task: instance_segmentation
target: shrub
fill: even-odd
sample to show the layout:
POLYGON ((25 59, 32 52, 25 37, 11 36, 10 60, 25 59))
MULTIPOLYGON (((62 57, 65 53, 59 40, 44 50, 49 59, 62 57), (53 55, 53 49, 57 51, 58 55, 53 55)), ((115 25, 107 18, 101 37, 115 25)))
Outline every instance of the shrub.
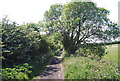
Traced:
POLYGON ((105 48, 106 50, 106 46, 104 45, 94 44, 96 45, 92 44, 85 44, 80 46, 82 47, 78 50, 76 51, 81 53, 87 55, 90 55, 88 54, 92 55, 91 54, 97 56, 98 56, 100 60, 102 57, 103 56, 108 53, 106 52, 105 48))
POLYGON ((18 65, 13 68, 8 68, 2 69, 1 68, 2 72, 0 75, 2 75, 2 80, 5 81, 7 80, 12 81, 15 79, 17 79, 19 81, 19 80, 22 81, 27 81, 25 80, 29 79, 30 73, 32 72, 31 69, 33 67, 30 66, 26 63, 22 65, 18 65))
POLYGON ((49 53, 49 45, 43 37, 41 37, 40 32, 39 33, 38 28, 36 24, 33 24, 29 23, 31 24, 20 25, 20 26, 16 24, 17 23, 11 21, 6 18, 3 18, 1 27, 3 31, 2 34, 2 39, 3 45, 4 45, 2 50, 5 51, 3 50, 7 50, 10 52, 3 52, 3 54, 2 54, 5 59, 3 59, 2 63, 4 68, 5 67, 11 67, 16 64, 21 64, 27 62, 31 61, 30 60, 30 59, 34 59, 35 57, 36 56, 44 53, 45 55, 48 51, 49 53))

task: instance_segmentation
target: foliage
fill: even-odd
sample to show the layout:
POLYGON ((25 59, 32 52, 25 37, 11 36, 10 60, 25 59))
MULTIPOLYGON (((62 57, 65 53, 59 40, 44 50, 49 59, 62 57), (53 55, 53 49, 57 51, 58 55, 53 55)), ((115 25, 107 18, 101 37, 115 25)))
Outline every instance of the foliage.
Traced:
POLYGON ((103 8, 98 8, 94 3, 90 2, 71 2, 67 4, 66 4, 63 9, 62 14, 62 21, 61 21, 63 25, 62 24, 63 28, 63 44, 65 48, 69 53, 73 53, 79 48, 81 44, 92 42, 94 42, 98 41, 98 40, 103 42, 104 41, 111 41, 111 39, 113 39, 119 36, 119 30, 118 26, 110 21, 107 17, 107 16, 109 13, 109 11, 103 8))
POLYGON ((53 4, 55 5, 51 5, 49 10, 48 10, 44 13, 44 17, 43 22, 44 22, 43 26, 46 31, 49 35, 52 33, 57 32, 62 29, 60 28, 62 27, 57 26, 57 25, 59 22, 60 16, 61 18, 61 14, 63 7, 63 5, 59 4, 53 4))
POLYGON ((32 23, 25 25, 18 26, 20 25, 18 25, 14 22, 12 22, 6 18, 3 18, 2 23, 2 31, 3 29, 2 36, 2 41, 4 46, 3 47, 3 51, 5 50, 9 50, 7 52, 3 52, 3 56, 6 59, 3 59, 3 65, 4 67, 13 66, 14 64, 23 63, 29 61, 31 61, 31 59, 34 59, 37 55, 49 52, 49 46, 45 39, 41 37, 39 30, 36 24, 32 23))
MULTIPOLYGON (((2 49, 0 48, 3 57, 0 56, 0 59, 2 59, 4 69, 2 69, 3 73, 2 76, 6 79, 29 79, 29 78, 39 74, 37 70, 40 69, 40 72, 47 65, 49 61, 52 56, 52 54, 55 55, 59 54, 60 51, 64 50, 64 56, 73 56, 77 50, 81 53, 87 54, 93 54, 98 56, 101 58, 105 54, 106 50, 105 44, 108 44, 105 42, 111 42, 111 41, 119 36, 120 31, 116 23, 111 22, 107 16, 109 15, 109 11, 103 8, 100 8, 96 6, 93 2, 70 2, 64 5, 59 4, 51 5, 50 9, 45 12, 43 21, 41 21, 37 24, 33 23, 29 23, 21 25, 18 25, 17 23, 10 21, 7 17, 3 18, 0 22, 0 34, 2 34, 2 37, 0 39, 0 47, 2 47, 2 49), (99 41, 102 43, 93 43, 97 41, 99 41), (20 64, 23 64, 23 65, 20 66, 20 64), (29 63, 28 64, 24 64, 25 63, 29 63), (30 70, 28 69, 32 69, 32 71, 30 70), (31 66, 27 65, 30 64, 31 66), (43 33, 42 35, 40 34, 43 33)), ((91 59, 79 57, 75 58, 76 60, 73 60, 74 58, 69 57, 71 58, 67 58, 72 60, 69 64, 69 62, 64 62, 64 64, 68 63, 65 67, 65 76, 66 78, 83 79, 92 79, 90 78, 97 79, 115 79, 119 77, 118 73, 119 73, 117 68, 112 65, 108 64, 107 65, 94 61, 89 60, 91 59), (75 71, 75 73, 72 72, 75 71)))
MULTIPOLYGON (((57 32, 62 34, 62 43, 66 51, 71 54, 74 54, 76 50, 78 50, 80 48, 81 44, 90 43, 92 42, 93 43, 97 41, 105 42, 109 42, 114 39, 118 37, 120 32, 118 27, 116 23, 112 23, 107 16, 109 15, 109 11, 103 8, 100 8, 96 6, 93 2, 70 2, 66 4, 61 9, 61 11, 58 11, 62 14, 58 14, 57 12, 52 12, 52 8, 48 9, 50 10, 46 12, 48 13, 45 13, 45 19, 46 19, 50 20, 49 25, 45 25, 47 30, 49 34, 57 32), (58 15, 57 18, 55 18, 57 17, 52 15, 56 14, 58 15), (51 30, 48 29, 52 29, 52 33, 51 30), (51 16, 51 17, 49 16, 50 14, 51 16)), ((57 8, 59 8, 59 6, 55 6, 55 10, 57 8)), ((103 49, 101 46, 99 49, 103 49)))
POLYGON ((14 22, 10 21, 6 16, 5 18, 3 18, 1 22, 2 34, 2 43, 1 41, 2 53, 3 51, 2 55, 4 58, 2 60, 2 64, 3 70, 2 68, 3 74, 3 79, 6 78, 6 80, 10 79, 14 79, 23 81, 23 79, 26 80, 30 79, 36 76, 45 68, 49 61, 52 56, 50 53, 50 46, 46 38, 42 35, 41 37, 40 30, 40 25, 32 23, 22 24, 24 25, 19 25, 14 22), (28 65, 24 65, 24 63, 27 63, 33 67, 29 70, 33 72, 28 73, 29 67, 28 65))
MULTIPOLYGON (((6 81, 6 80, 13 81, 14 79, 17 79, 17 81, 26 81, 27 79, 29 79, 30 73, 32 72, 31 69, 33 67, 29 66, 27 63, 24 64, 23 65, 17 65, 17 66, 15 66, 14 68, 5 68, 5 69, 2 69, 2 73, 1 73, 2 74, 2 81, 6 81)), ((15 81, 16 81, 16 80, 15 81)))
POLYGON ((46 41, 49 43, 51 51, 54 51, 54 55, 60 54, 59 53, 59 51, 63 49, 63 47, 61 43, 61 37, 62 37, 60 33, 54 33, 49 36, 47 36, 46 41))
POLYGON ((61 10, 62 12, 63 5, 59 4, 53 4, 55 5, 51 5, 49 10, 47 10, 44 14, 44 20, 46 21, 50 21, 59 19, 61 15, 61 10))
POLYGON ((77 52, 87 55, 91 55, 91 54, 95 56, 98 56, 100 60, 102 57, 103 56, 106 54, 107 54, 106 47, 105 45, 101 45, 97 43, 93 43, 89 44, 91 43, 87 44, 88 43, 81 45, 79 49, 78 48, 77 52))
POLYGON ((78 57, 69 57, 65 59, 64 59, 63 63, 64 69, 65 79, 119 79, 120 75, 119 76, 119 71, 117 67, 118 66, 111 65, 113 64, 106 63, 102 63, 98 61, 89 59, 90 58, 84 57, 80 57, 76 56, 78 57))

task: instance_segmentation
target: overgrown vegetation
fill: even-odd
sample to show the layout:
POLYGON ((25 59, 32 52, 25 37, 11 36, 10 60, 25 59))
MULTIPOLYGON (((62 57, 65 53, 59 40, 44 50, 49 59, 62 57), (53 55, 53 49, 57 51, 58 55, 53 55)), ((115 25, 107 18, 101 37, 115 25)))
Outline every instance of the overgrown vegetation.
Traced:
MULTIPOLYGON (((49 61, 52 56, 50 53, 50 48, 48 43, 40 34, 36 25, 36 24, 31 23, 29 24, 19 26, 14 22, 9 21, 7 18, 3 18, 2 23, 1 21, 2 35, 2 53, 3 58, 2 61, 2 67, 3 75, 2 73, 3 79, 28 79, 33 77, 38 74, 36 70, 40 70, 39 71, 43 70, 43 66, 44 68, 46 64, 48 64, 49 61), (25 64, 23 63, 28 63, 31 67, 32 65, 32 69, 30 69, 31 73, 32 76, 28 76, 30 75, 23 73, 21 69, 23 66, 22 65, 17 68, 16 67, 21 64, 25 64), (34 67, 38 66, 39 64, 39 69, 35 68, 34 67), (14 72, 17 74, 12 74, 12 72, 14 72), (18 77, 16 76, 19 75, 18 77), (6 69, 7 68, 9 69, 6 69), (13 71, 14 70, 16 71, 13 71)), ((28 66, 27 68, 23 68, 27 70, 28 66)))
POLYGON ((71 57, 67 57, 63 62, 64 69, 64 73, 65 79, 119 79, 120 76, 119 73, 117 66, 115 66, 111 64, 107 63, 103 63, 96 60, 92 60, 87 57, 75 56, 71 57))
MULTIPOLYGON (((95 5, 95 3, 91 2, 70 2, 64 5, 60 4, 57 4, 51 5, 50 9, 45 12, 43 20, 36 24, 35 23, 31 23, 19 25, 17 23, 10 21, 7 17, 3 18, 0 22, 1 29, 0 30, 3 32, 0 32, 2 36, 1 38, 2 42, 0 40, 0 47, 2 47, 2 55, 0 59, 2 59, 3 72, 2 77, 3 75, 3 81, 5 81, 5 79, 18 79, 27 80, 32 78, 36 76, 41 72, 42 72, 49 62, 50 59, 55 56, 59 54, 60 51, 63 51, 64 58, 62 59, 65 59, 63 64, 65 68, 65 78, 70 79, 118 79, 119 75, 118 68, 109 63, 107 64, 99 62, 106 53, 106 45, 113 44, 112 40, 113 40, 120 36, 120 29, 119 29, 117 24, 112 22, 107 16, 109 15, 109 11, 103 8, 100 8, 95 5), (96 43, 96 41, 100 41, 100 43, 96 43), (76 55, 77 55, 79 56, 77 58, 76 55), (80 57, 80 56, 84 56, 85 57, 80 57), (71 57, 71 56, 75 56, 75 57, 71 57), (45 34, 40 34, 43 33, 45 34)), ((114 42, 119 44, 119 41, 114 42)))
POLYGON ((2 69, 2 79, 5 81, 9 81, 7 80, 12 81, 14 81, 12 80, 17 81, 13 79, 18 79, 20 81, 24 81, 28 80, 31 75, 32 70, 31 72, 32 66, 30 66, 26 63, 22 65, 20 65, 22 66, 18 65, 13 68, 8 68, 2 69))

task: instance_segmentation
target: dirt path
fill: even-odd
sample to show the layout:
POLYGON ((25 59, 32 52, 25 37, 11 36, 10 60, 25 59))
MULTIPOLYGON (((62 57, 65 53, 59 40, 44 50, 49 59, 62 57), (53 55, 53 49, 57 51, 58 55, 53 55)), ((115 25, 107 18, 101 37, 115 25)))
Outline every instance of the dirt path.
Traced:
POLYGON ((51 60, 50 64, 48 66, 42 74, 39 74, 41 75, 35 78, 36 80, 34 81, 40 81, 42 79, 64 79, 63 70, 63 68, 61 62, 62 56, 60 53, 60 55, 52 59, 51 60))

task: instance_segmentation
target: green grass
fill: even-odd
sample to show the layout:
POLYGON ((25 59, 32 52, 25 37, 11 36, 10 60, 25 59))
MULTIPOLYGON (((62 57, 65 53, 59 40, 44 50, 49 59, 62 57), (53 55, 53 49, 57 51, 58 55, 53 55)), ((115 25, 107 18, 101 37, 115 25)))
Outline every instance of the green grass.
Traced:
POLYGON ((111 62, 115 64, 118 64, 118 44, 112 44, 114 45, 109 45, 107 46, 107 50, 108 54, 107 54, 102 58, 106 59, 106 60, 111 62))
POLYGON ((102 63, 98 61, 89 59, 90 58, 84 57, 80 57, 81 56, 77 57, 67 57, 64 59, 62 65, 63 63, 64 71, 64 75, 65 79, 119 79, 119 77, 120 77, 118 73, 118 68, 117 70, 116 66, 110 64, 102 63))

